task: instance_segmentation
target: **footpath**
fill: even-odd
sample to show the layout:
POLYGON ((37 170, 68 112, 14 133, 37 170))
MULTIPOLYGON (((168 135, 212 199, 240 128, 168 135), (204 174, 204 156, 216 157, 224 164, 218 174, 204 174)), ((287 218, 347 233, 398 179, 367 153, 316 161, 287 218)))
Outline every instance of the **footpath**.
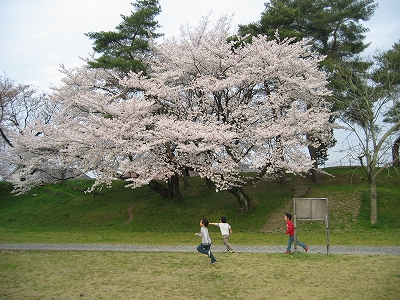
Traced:
MULTIPOLYGON (((114 251, 137 252, 197 252, 196 246, 178 246, 156 245, 142 245, 120 244, 0 244, 0 250, 15 250, 70 251, 114 251)), ((364 255, 400 255, 400 246, 329 246, 329 254, 351 254, 355 255, 359 254, 364 255)), ((283 253, 286 248, 285 244, 280 246, 235 246, 235 252, 260 253, 283 253)), ((308 253, 317 254, 327 254, 328 252, 327 246, 309 246, 309 250, 308 253)), ((212 252, 223 252, 227 251, 225 246, 212 245, 212 252)), ((298 246, 298 252, 305 252, 302 248, 298 246)))

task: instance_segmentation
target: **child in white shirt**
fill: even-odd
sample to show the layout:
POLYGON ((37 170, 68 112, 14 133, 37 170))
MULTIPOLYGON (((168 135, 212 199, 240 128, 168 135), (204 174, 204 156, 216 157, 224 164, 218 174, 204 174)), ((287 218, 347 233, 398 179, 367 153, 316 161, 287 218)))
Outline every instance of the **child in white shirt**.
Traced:
POLYGON ((225 216, 222 216, 219 223, 208 223, 219 227, 222 235, 224 244, 227 248, 227 251, 233 253, 234 251, 234 250, 232 246, 229 242, 229 237, 232 232, 233 232, 231 226, 227 223, 225 222, 227 221, 225 216))

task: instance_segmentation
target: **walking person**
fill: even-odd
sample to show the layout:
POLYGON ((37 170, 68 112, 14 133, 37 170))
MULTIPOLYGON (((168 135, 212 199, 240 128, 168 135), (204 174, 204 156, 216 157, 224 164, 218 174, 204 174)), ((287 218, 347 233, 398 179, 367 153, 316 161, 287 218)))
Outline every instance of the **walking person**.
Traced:
POLYGON ((233 247, 232 246, 229 241, 230 234, 234 233, 233 232, 231 227, 227 222, 227 220, 225 216, 222 216, 219 223, 211 223, 209 224, 217 226, 219 227, 223 238, 223 242, 226 247, 228 252, 233 253, 234 251, 233 247))
MULTIPOLYGON (((291 246, 294 240, 294 231, 295 229, 293 224, 291 220, 292 219, 292 215, 288 213, 286 213, 284 217, 284 219, 286 223, 286 231, 285 233, 289 235, 287 250, 283 253, 288 254, 292 253, 291 252, 291 246)), ((301 246, 305 251, 306 252, 308 252, 308 246, 305 244, 299 241, 297 241, 297 245, 301 246)))
POLYGON ((209 235, 208 227, 209 223, 208 218, 204 218, 200 220, 200 226, 201 228, 200 233, 196 233, 195 235, 200 237, 202 238, 202 242, 201 243, 197 248, 197 249, 200 253, 207 254, 207 255, 211 260, 210 264, 216 264, 217 262, 216 258, 213 255, 210 248, 211 248, 212 241, 209 235))

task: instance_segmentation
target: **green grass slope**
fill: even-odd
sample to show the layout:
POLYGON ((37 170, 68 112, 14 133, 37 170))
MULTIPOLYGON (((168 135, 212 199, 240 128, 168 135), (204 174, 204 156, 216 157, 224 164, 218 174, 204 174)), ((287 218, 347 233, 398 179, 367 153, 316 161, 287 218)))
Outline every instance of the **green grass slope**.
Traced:
MULTIPOLYGON (((348 167, 326 169, 335 177, 323 176, 321 184, 314 184, 309 178, 288 175, 285 183, 275 182, 260 182, 256 185, 244 188, 245 192, 249 195, 255 207, 247 212, 239 214, 237 200, 227 191, 216 192, 206 187, 205 180, 197 177, 190 178, 188 187, 181 186, 184 202, 181 206, 173 199, 164 199, 146 186, 134 190, 124 187, 124 181, 115 181, 112 188, 105 188, 89 193, 84 192, 91 184, 91 180, 77 180, 69 181, 65 184, 49 184, 35 188, 26 194, 18 196, 11 194, 12 186, 4 182, 0 182, 0 243, 17 242, 59 242, 78 243, 95 242, 118 243, 158 243, 189 244, 199 242, 192 234, 199 230, 198 220, 205 216, 212 222, 218 222, 220 215, 225 215, 234 230, 233 238, 237 244, 268 244, 285 243, 283 214, 287 211, 292 212, 293 197, 321 197, 329 199, 330 234, 334 243, 345 244, 399 245, 400 229, 400 190, 398 186, 400 176, 394 172, 382 175, 378 181, 378 224, 372 227, 369 222, 369 208, 367 179, 362 170, 348 167)), ((323 221, 305 222, 298 223, 298 234, 315 244, 325 244, 325 225, 323 221)), ((210 227, 213 237, 217 239, 218 227, 210 227)))

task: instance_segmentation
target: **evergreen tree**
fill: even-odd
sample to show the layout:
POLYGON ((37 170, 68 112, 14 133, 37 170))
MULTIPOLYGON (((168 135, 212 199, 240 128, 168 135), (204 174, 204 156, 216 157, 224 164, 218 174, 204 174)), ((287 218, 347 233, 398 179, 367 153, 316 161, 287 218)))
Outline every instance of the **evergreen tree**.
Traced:
POLYGON ((129 16, 121 15, 123 21, 116 27, 116 31, 109 31, 91 32, 84 34, 94 41, 93 51, 102 55, 93 61, 89 62, 89 66, 94 68, 115 69, 125 74, 131 71, 137 73, 142 72, 146 73, 147 66, 144 59, 150 54, 149 46, 149 42, 152 38, 156 38, 163 35, 155 32, 160 26, 155 18, 161 11, 161 7, 158 0, 137 0, 137 2, 132 4, 136 10, 129 16))
POLYGON ((315 50, 324 55, 328 55, 328 60, 337 58, 342 59, 352 57, 366 49, 369 45, 364 43, 365 35, 368 29, 364 28, 360 22, 369 20, 373 14, 377 6, 373 0, 272 0, 266 4, 266 9, 261 15, 261 19, 257 22, 239 26, 239 35, 242 36, 249 34, 253 36, 259 34, 267 34, 269 37, 274 38, 275 31, 279 29, 279 36, 282 38, 290 37, 303 38, 309 38, 315 50))

